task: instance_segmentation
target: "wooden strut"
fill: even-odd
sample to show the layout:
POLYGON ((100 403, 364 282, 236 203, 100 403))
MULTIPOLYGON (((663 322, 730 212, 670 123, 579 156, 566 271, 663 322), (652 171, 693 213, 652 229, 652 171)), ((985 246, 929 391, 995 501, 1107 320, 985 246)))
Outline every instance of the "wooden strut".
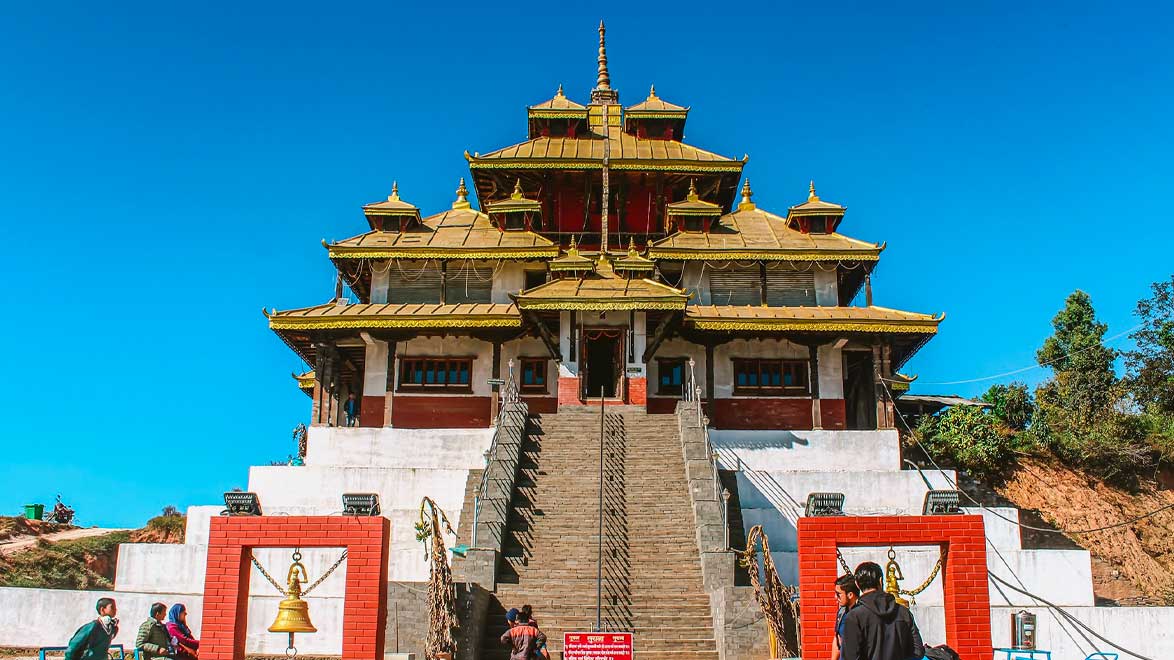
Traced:
POLYGON ((679 312, 671 312, 664 316, 658 324, 653 335, 649 341, 642 356, 642 361, 647 364, 652 358, 659 347, 668 337, 673 327, 676 326, 680 318, 679 312))
POLYGON ((558 361, 562 360, 561 353, 559 348, 557 339, 537 314, 528 310, 523 312, 527 321, 537 329, 540 338, 544 344, 552 358, 558 361))

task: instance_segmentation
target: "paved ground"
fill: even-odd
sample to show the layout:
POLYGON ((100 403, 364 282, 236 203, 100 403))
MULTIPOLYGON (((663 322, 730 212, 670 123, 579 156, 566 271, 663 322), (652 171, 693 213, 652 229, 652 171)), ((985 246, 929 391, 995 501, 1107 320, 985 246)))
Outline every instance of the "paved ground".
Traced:
POLYGON ((127 530, 114 528, 86 528, 82 529, 75 529, 38 536, 19 536, 0 543, 0 555, 9 555, 35 546, 42 539, 51 542, 70 540, 92 537, 127 530))

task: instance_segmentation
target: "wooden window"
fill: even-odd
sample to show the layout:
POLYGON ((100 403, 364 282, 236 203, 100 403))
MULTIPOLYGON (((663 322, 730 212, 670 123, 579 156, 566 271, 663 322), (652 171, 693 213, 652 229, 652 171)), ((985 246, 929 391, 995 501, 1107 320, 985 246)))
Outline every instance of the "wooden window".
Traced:
POLYGON ((547 279, 545 270, 524 270, 524 290, 529 290, 546 283, 547 279))
POLYGON ((734 359, 734 394, 741 396, 765 396, 802 395, 809 393, 808 380, 809 361, 803 360, 755 359, 734 359))
POLYGON ((407 392, 420 391, 472 392, 471 375, 473 358, 407 357, 400 360, 400 374, 398 391, 407 392))
POLYGON ((687 365, 687 358, 666 358, 657 360, 658 385, 657 390, 657 395, 680 395, 684 384, 687 365))
POLYGON ((521 368, 520 390, 525 393, 547 393, 547 360, 543 358, 520 358, 521 368))

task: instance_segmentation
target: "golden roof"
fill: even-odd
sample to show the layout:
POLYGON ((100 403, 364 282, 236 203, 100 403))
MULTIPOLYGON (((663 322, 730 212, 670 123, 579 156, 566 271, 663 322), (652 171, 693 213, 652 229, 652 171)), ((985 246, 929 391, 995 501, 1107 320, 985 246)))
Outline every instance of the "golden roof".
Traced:
POLYGON ((656 263, 640 255, 635 246, 634 238, 630 238, 629 246, 626 255, 614 261, 614 270, 621 271, 653 271, 656 263))
POLYGON ((688 193, 685 200, 666 204, 666 213, 671 216, 717 216, 721 214, 723 208, 718 204, 701 200, 700 199, 695 186, 695 182, 691 179, 688 193))
POLYGON ((561 83, 554 97, 541 103, 528 107, 529 116, 537 117, 558 118, 585 118, 587 114, 587 107, 571 100, 564 95, 561 83))
POLYGON ((649 118, 677 118, 682 117, 688 112, 688 108, 670 103, 663 100, 656 95, 655 87, 653 85, 646 100, 625 109, 625 115, 632 117, 649 118))
POLYGON ((589 271, 594 269, 594 262, 590 259, 582 255, 578 252, 576 240, 572 235, 571 241, 566 253, 553 260, 548 263, 549 270, 553 272, 568 271, 589 271))
POLYGON ((490 221, 488 216, 468 207, 468 201, 459 196, 452 209, 425 218, 420 224, 402 232, 388 232, 372 231, 328 245, 330 259, 394 258, 491 259, 553 258, 559 254, 558 246, 550 240, 530 231, 501 231, 490 221))
POLYGON ((525 198, 521 187, 521 181, 519 177, 516 181, 514 189, 510 197, 502 200, 488 202, 486 206, 487 211, 491 213, 541 212, 541 204, 536 200, 525 198))
POLYGON ((686 313, 686 323, 696 329, 723 331, 749 330, 788 331, 934 334, 945 315, 936 316, 877 307, 822 307, 814 306, 796 307, 718 306, 690 306, 686 313))
POLYGON ((677 232, 655 242, 650 246, 648 256, 653 259, 751 259, 791 261, 877 261, 884 246, 857 240, 836 233, 826 234, 805 234, 789 227, 785 219, 757 208, 745 195, 748 191, 748 185, 743 186, 744 201, 735 212, 722 216, 711 228, 709 233, 677 232))
POLYGON ((341 305, 331 302, 312 307, 266 313, 270 328, 276 331, 293 330, 419 328, 458 328, 521 327, 521 319, 516 306, 511 304, 475 303, 447 304, 357 304, 341 305))
POLYGON ((409 215, 414 217, 418 220, 420 217, 419 209, 412 204, 402 201, 399 196, 397 182, 393 182, 392 194, 384 201, 367 204, 363 206, 364 213, 369 216, 373 215, 390 216, 394 216, 409 215))
MULTIPOLYGON (((610 167, 617 170, 632 169, 660 169, 677 171, 722 172, 741 172, 744 161, 736 160, 676 141, 639 138, 626 133, 619 126, 611 126, 607 132, 610 143, 610 167)), ((467 156, 472 170, 498 168, 521 169, 575 168, 588 169, 601 168, 604 152, 604 139, 600 133, 579 137, 539 137, 485 154, 467 156)))
POLYGON ((807 215, 843 215, 846 210, 845 206, 823 201, 816 193, 814 183, 812 180, 809 186, 809 196, 807 201, 798 205, 791 206, 788 211, 788 219, 794 216, 807 215))
POLYGON ((598 311, 621 310, 684 309, 689 296, 682 290, 648 279, 630 279, 617 276, 606 259, 601 259, 597 265, 594 273, 580 278, 566 278, 554 280, 525 292, 511 296, 521 310, 594 310, 598 311))

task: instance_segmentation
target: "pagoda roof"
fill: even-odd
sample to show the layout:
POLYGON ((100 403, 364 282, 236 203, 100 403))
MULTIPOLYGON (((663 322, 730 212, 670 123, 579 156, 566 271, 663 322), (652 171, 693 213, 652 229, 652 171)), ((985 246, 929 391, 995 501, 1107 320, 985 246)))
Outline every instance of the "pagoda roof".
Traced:
POLYGON ((316 375, 314 369, 300 374, 291 374, 292 378, 296 381, 300 390, 312 397, 315 385, 316 375))
POLYGON ((584 256, 579 253, 575 237, 572 236, 571 241, 566 253, 552 260, 548 264, 549 270, 553 272, 568 271, 589 271, 594 269, 594 263, 591 259, 584 256))
MULTIPOLYGON (((668 171, 723 172, 741 172, 745 161, 730 158, 676 141, 640 138, 626 133, 617 125, 607 129, 607 139, 610 143, 610 168, 615 170, 636 169, 660 169, 668 171)), ((580 137, 538 137, 485 154, 470 156, 466 154, 471 169, 545 169, 562 167, 585 169, 603 168, 604 138, 600 132, 580 137)))
POLYGON ((657 96, 654 85, 650 90, 648 98, 640 103, 625 108, 625 115, 643 118, 681 118, 688 112, 689 108, 670 103, 657 96))
POLYGON ((635 246, 634 238, 630 238, 628 250, 625 255, 615 260, 613 266, 614 270, 621 271, 652 271, 655 267, 655 262, 641 255, 635 246))
POLYGON ((514 190, 509 197, 501 200, 491 201, 485 205, 487 211, 491 213, 504 213, 537 212, 541 212, 541 205, 539 201, 524 197, 520 179, 518 179, 515 184, 514 190))
POLYGON ((419 210, 417 207, 400 199, 398 189, 398 184, 393 181, 393 187, 391 195, 384 201, 370 203, 363 206, 364 213, 368 215, 389 215, 393 216, 404 215, 408 215, 419 219, 420 215, 419 210))
POLYGON ((311 307, 266 313, 270 328, 275 331, 353 329, 359 330, 397 328, 474 328, 521 327, 521 319, 516 306, 512 304, 478 303, 443 304, 434 303, 416 304, 381 303, 361 304, 339 304, 332 302, 311 307))
POLYGON ((559 255, 558 246, 550 240, 530 231, 502 231, 492 223, 487 215, 470 208, 454 208, 425 218, 420 224, 403 232, 388 232, 372 231, 341 241, 326 245, 331 259, 393 258, 496 259, 549 258, 559 255))
POLYGON ((564 94, 562 85, 560 85, 554 97, 541 103, 529 106, 528 111, 531 116, 554 118, 586 118, 588 112, 587 107, 569 99, 564 94))
POLYGON ((837 233, 825 234, 806 234, 788 227, 785 218, 759 209, 751 204, 721 217, 707 233, 678 231, 651 244, 648 256, 653 259, 709 260, 716 259, 741 259, 799 261, 877 261, 884 246, 847 237, 837 233))
POLYGON ((790 207, 788 213, 788 217, 803 215, 843 215, 847 207, 834 203, 823 201, 816 193, 813 180, 809 187, 809 197, 807 201, 801 204, 795 205, 790 207))
POLYGON ((695 183, 692 179, 686 199, 666 204, 666 211, 668 215, 689 216, 717 216, 721 214, 723 208, 718 204, 701 200, 696 189, 695 183))
POLYGON ((690 295, 682 290, 649 279, 627 278, 616 275, 609 262, 602 260, 596 264, 595 273, 579 278, 571 277, 554 280, 519 294, 511 295, 520 310, 646 310, 657 309, 680 310, 685 308, 690 295))
POLYGON ((802 306, 798 307, 726 306, 708 305, 688 307, 685 319, 687 324, 699 330, 783 330, 817 332, 844 332, 934 334, 944 317, 879 307, 802 306))

